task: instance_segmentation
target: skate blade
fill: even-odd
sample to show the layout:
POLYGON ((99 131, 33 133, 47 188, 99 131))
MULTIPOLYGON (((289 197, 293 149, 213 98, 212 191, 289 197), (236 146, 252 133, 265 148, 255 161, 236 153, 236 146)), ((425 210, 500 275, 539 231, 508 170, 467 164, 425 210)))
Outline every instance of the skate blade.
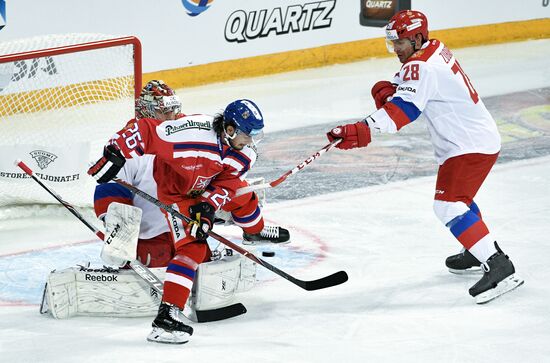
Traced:
POLYGON ((183 332, 168 332, 161 328, 154 327, 152 331, 147 337, 147 341, 166 344, 184 344, 188 342, 190 337, 189 333, 183 332))
POLYGON ((487 303, 508 292, 511 291, 520 286, 524 283, 524 280, 517 275, 513 274, 502 281, 494 288, 486 291, 480 294, 475 297, 477 304, 483 304, 487 303))
POLYGON ((460 270, 456 269, 448 268, 449 272, 459 275, 480 275, 484 272, 481 269, 481 267, 474 267, 464 270, 460 270))
POLYGON ((290 240, 283 242, 273 242, 268 240, 264 240, 254 241, 243 240, 242 243, 244 245, 252 246, 267 245, 285 245, 290 243, 291 242, 290 240))

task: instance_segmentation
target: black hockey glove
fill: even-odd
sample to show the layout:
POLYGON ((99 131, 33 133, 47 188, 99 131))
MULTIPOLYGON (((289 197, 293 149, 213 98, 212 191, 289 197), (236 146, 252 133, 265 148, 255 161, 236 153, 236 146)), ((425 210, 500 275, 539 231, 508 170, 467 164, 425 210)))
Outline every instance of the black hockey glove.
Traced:
POLYGON ((104 149, 103 153, 103 157, 99 159, 96 163, 89 168, 88 174, 94 177, 99 184, 106 183, 115 178, 118 173, 122 168, 126 161, 120 150, 114 145, 107 145, 104 149))
POLYGON ((190 207, 189 208, 190 216, 192 220, 188 224, 186 228, 187 234, 197 238, 197 240, 206 240, 208 232, 212 227, 215 215, 215 211, 213 206, 206 202, 201 202, 190 207))

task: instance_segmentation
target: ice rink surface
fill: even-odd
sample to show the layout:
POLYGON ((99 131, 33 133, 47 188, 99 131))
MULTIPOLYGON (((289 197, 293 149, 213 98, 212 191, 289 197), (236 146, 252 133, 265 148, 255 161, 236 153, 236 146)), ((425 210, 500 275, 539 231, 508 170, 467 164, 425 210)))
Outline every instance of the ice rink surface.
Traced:
MULTIPOLYGON (((271 248, 277 255, 267 261, 301 279, 313 279, 344 269, 351 279, 343 285, 314 292, 304 291, 270 272, 258 270, 259 285, 238 296, 249 312, 238 318, 212 323, 194 324, 195 333, 188 345, 170 346, 145 342, 152 318, 123 319, 78 317, 62 321, 37 314, 41 289, 49 271, 88 261, 99 263, 99 244, 88 230, 67 214, 63 215, 0 222, 0 360, 7 362, 474 362, 546 362, 550 356, 550 284, 550 239, 550 142, 550 60, 550 41, 544 40, 456 50, 456 56, 498 122, 503 139, 502 157, 476 198, 488 226, 525 280, 524 286, 486 305, 476 305, 466 291, 479 277, 452 275, 445 270, 444 259, 461 248, 431 212, 436 167, 421 119, 398 135, 378 138, 366 149, 344 152, 335 149, 267 194, 266 219, 291 230, 292 244, 271 248)), ((273 180, 326 144, 323 132, 343 121, 358 119, 375 110, 369 91, 375 81, 389 78, 400 68, 396 58, 386 58, 231 82, 178 91, 186 112, 215 113, 235 98, 251 98, 259 104, 267 120, 267 136, 261 147, 262 156, 252 174, 273 180)), ((237 240, 239 230, 221 227, 217 232, 237 240)))

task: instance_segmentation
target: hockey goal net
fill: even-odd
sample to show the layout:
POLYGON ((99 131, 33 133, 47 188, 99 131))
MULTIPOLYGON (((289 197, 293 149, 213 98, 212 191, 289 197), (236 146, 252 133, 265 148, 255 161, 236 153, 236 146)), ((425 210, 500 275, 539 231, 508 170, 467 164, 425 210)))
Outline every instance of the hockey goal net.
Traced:
POLYGON ((65 34, 45 36, 1 43, 0 48, 0 175, 0 220, 19 216, 21 208, 27 210, 30 205, 35 209, 57 202, 14 165, 14 160, 21 159, 34 170, 38 177, 53 187, 65 200, 74 205, 84 207, 92 206, 95 181, 86 174, 89 163, 100 157, 104 143, 134 115, 134 100, 141 88, 141 45, 136 37, 116 37, 94 34, 65 34))

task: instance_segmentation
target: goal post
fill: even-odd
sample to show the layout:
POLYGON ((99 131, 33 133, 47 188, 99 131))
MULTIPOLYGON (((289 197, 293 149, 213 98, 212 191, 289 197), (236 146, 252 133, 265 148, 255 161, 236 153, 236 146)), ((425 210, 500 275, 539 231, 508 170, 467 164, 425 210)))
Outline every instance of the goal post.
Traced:
POLYGON ((77 206, 92 207, 95 181, 86 174, 89 164, 100 156, 104 143, 130 119, 134 117, 134 101, 141 89, 142 83, 141 44, 134 36, 116 37, 99 34, 64 34, 43 36, 0 43, 0 169, 0 220, 19 216, 12 212, 21 206, 42 206, 55 203, 51 197, 38 188, 13 164, 14 160, 21 159, 35 170, 38 177, 55 187, 68 202, 77 206))

